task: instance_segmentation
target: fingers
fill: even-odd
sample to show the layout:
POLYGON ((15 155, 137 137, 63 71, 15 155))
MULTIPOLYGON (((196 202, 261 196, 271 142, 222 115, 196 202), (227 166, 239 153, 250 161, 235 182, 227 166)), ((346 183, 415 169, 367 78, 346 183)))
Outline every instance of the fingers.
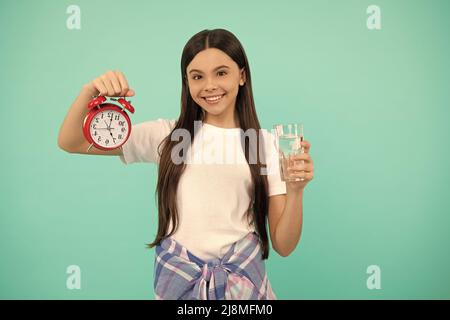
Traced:
POLYGON ((115 71, 116 76, 118 79, 120 83, 121 89, 122 89, 121 94, 123 96, 127 95, 128 96, 132 96, 134 95, 134 91, 130 89, 127 81, 124 75, 119 71, 115 71))
POLYGON ((128 82, 122 72, 118 71, 109 71, 104 74, 100 76, 92 81, 93 86, 96 88, 100 95, 113 97, 118 96, 134 96, 134 91, 129 88, 128 82))
POLYGON ((107 74, 108 79, 110 80, 114 91, 115 96, 116 95, 121 95, 122 91, 121 85, 117 76, 115 72, 111 71, 110 70, 107 74))
POLYGON ((107 90, 107 96, 114 96, 114 90, 111 81, 105 73, 104 75, 100 76, 100 80, 106 88, 107 90))
POLYGON ((108 91, 102 80, 99 78, 97 78, 92 81, 92 82, 94 86, 99 93, 99 95, 105 96, 106 94, 107 96, 108 91))
POLYGON ((309 153, 311 145, 307 140, 301 142, 301 146, 303 147, 304 153, 299 154, 290 156, 289 159, 286 159, 288 162, 286 166, 289 173, 289 177, 294 178, 301 178, 307 181, 312 180, 314 176, 314 168, 313 161, 309 153))
POLYGON ((306 153, 302 153, 304 154, 292 155, 291 155, 289 159, 286 159, 287 163, 286 164, 288 171, 295 172, 300 171, 313 172, 314 170, 314 166, 313 161, 310 155, 306 153))
POLYGON ((306 162, 313 162, 311 157, 309 153, 301 153, 303 154, 291 155, 290 154, 289 160, 298 162, 302 160, 306 162))
POLYGON ((313 179, 313 172, 299 172, 297 173, 293 173, 288 176, 291 178, 301 178, 305 179, 309 181, 313 179))
POLYGON ((309 152, 311 145, 307 140, 305 140, 301 142, 301 145, 304 149, 305 153, 309 153, 309 152))
POLYGON ((314 168, 312 164, 307 163, 303 164, 302 163, 298 163, 287 167, 287 170, 291 172, 304 171, 309 172, 313 172, 314 170, 314 168))

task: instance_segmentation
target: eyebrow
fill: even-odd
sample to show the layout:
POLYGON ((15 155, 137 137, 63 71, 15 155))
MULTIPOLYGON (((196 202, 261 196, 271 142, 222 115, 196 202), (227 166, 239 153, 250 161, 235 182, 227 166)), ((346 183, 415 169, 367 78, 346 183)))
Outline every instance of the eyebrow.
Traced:
MULTIPOLYGON (((215 71, 221 68, 229 68, 227 69, 231 68, 225 65, 222 65, 217 67, 212 71, 215 71)), ((203 73, 202 71, 195 69, 193 69, 189 71, 189 74, 193 72, 203 73)))

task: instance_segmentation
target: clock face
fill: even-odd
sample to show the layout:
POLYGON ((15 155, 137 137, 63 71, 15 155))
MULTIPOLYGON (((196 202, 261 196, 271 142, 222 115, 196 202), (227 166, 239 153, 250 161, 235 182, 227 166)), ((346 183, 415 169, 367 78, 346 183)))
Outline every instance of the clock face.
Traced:
POLYGON ((91 120, 89 128, 89 132, 92 139, 96 144, 104 148, 112 149, 121 146, 126 140, 129 130, 129 124, 123 114, 115 110, 100 110, 91 120))

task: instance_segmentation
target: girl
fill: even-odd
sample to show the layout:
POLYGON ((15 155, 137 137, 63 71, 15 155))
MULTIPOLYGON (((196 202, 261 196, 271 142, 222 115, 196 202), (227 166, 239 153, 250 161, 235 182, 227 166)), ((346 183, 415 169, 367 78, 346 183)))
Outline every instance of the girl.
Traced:
MULTIPOLYGON (((249 65, 242 45, 231 32, 221 29, 202 31, 193 36, 184 47, 181 60, 182 91, 181 96, 181 114, 177 120, 160 119, 134 125, 128 140, 120 150, 104 151, 93 148, 88 153, 118 155, 124 163, 151 162, 159 164, 157 190, 159 222, 156 239, 148 246, 156 248, 154 286, 157 299, 275 299, 263 264, 269 253, 268 233, 266 229, 268 220, 271 243, 275 251, 282 256, 288 256, 295 248, 300 238, 302 226, 302 201, 304 188, 313 178, 313 162, 309 154, 310 143, 304 140, 301 144, 306 152, 294 158, 296 165, 291 168, 292 174, 304 179, 297 182, 282 182, 278 168, 278 161, 272 135, 261 130, 254 104, 249 65), (251 130, 258 132, 255 143, 245 137, 251 130), (180 143, 189 147, 180 149, 180 143), (188 133, 181 138, 180 133, 188 133)), ((75 101, 61 127, 58 142, 61 148, 72 153, 87 153, 88 143, 83 137, 81 129, 87 103, 93 95, 118 96, 134 96, 122 72, 110 71, 87 84, 75 101)))

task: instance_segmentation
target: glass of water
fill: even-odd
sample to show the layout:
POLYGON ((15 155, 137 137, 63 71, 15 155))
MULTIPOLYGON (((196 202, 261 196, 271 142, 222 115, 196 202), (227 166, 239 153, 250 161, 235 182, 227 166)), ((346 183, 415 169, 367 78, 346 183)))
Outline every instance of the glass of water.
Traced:
POLYGON ((279 157, 280 176, 283 181, 304 181, 304 178, 294 177, 293 174, 301 172, 288 170, 297 163, 296 162, 304 163, 304 161, 294 161, 291 157, 300 154, 304 152, 303 147, 301 147, 301 141, 303 141, 303 123, 292 123, 290 124, 278 124, 273 126, 275 135, 275 144, 279 157))

